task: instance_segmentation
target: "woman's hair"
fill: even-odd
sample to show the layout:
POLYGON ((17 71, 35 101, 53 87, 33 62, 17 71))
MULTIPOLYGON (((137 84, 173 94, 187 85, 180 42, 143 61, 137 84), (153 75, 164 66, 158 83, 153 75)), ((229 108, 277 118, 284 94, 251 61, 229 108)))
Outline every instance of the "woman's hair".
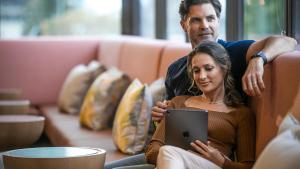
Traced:
POLYGON ((189 8, 193 5, 200 5, 208 3, 212 4, 213 7, 215 11, 218 18, 220 18, 221 8, 221 2, 220 4, 219 0, 181 0, 181 2, 179 8, 179 13, 182 21, 183 20, 184 20, 188 14, 189 12, 189 8))
POLYGON ((224 48, 224 47, 217 43, 218 42, 210 41, 203 41, 194 48, 192 52, 188 55, 188 65, 187 67, 188 75, 192 82, 192 84, 189 90, 195 88, 199 89, 196 85, 193 78, 192 64, 192 60, 194 56, 200 53, 204 53, 210 55, 211 57, 215 62, 215 63, 219 65, 224 74, 224 84, 225 90, 224 103, 229 106, 237 106, 242 104, 242 100, 240 95, 239 94, 235 89, 234 80, 231 73, 231 64, 229 56, 227 52, 224 48))

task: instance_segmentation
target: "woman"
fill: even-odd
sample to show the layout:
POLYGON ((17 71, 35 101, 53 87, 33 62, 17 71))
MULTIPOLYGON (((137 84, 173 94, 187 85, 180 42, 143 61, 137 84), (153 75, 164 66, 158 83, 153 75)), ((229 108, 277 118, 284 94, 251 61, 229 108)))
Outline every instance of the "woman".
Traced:
POLYGON ((227 52, 222 46, 215 42, 209 41, 205 41, 197 46, 189 55, 188 62, 188 73, 193 83, 190 90, 197 88, 199 93, 200 90, 204 93, 196 96, 177 96, 168 102, 168 108, 176 108, 205 109, 209 111, 208 118, 208 142, 205 144, 197 140, 191 143, 193 151, 187 151, 177 147, 169 146, 164 146, 165 123, 164 119, 160 122, 153 136, 151 141, 146 150, 146 158, 149 163, 156 164, 158 169, 163 168, 212 168, 217 169, 224 168, 228 169, 243 168, 251 168, 255 159, 255 119, 253 114, 244 106, 238 93, 234 88, 233 81, 230 71, 231 64, 227 52))

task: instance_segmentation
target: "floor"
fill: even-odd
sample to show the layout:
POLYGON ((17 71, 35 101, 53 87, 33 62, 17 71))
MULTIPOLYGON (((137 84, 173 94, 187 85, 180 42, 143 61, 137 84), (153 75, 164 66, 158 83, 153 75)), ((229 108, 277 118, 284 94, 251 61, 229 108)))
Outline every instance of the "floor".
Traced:
MULTIPOLYGON (((52 146, 48 138, 44 135, 42 135, 40 139, 33 145, 30 147, 48 147, 52 146)), ((2 156, 4 152, 0 152, 0 169, 4 169, 2 156)))

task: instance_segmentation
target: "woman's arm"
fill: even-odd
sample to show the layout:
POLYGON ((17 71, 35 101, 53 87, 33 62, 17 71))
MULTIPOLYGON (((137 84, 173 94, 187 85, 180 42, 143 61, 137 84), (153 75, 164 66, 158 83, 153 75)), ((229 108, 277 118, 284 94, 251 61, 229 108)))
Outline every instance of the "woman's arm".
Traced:
POLYGON ((224 165, 223 164, 223 169, 251 169, 254 163, 255 159, 255 128, 256 130, 255 123, 255 117, 253 113, 247 108, 245 107, 246 108, 241 108, 239 112, 237 112, 238 126, 237 130, 236 147, 236 151, 237 161, 235 162, 228 159, 226 159, 224 165))
POLYGON ((150 142, 147 146, 145 152, 146 159, 148 163, 157 165, 156 164, 157 158, 159 152, 159 148, 165 144, 165 118, 163 118, 160 123, 159 123, 155 132, 152 137, 151 141, 150 142))

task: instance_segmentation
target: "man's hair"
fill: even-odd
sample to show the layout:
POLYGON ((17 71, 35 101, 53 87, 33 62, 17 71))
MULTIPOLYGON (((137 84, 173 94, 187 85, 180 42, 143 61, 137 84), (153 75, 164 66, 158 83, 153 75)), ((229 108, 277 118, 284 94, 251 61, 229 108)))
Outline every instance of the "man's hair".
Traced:
POLYGON ((221 45, 216 42, 212 41, 205 40, 198 44, 188 56, 188 64, 187 69, 188 75, 192 83, 191 88, 190 86, 189 90, 197 88, 199 90, 194 81, 192 67, 192 60, 197 54, 202 53, 208 54, 214 60, 216 64, 220 66, 222 71, 224 74, 224 82, 225 92, 224 101, 226 105, 231 106, 238 106, 242 104, 242 100, 240 95, 239 94, 235 89, 234 80, 231 73, 231 62, 228 54, 225 48, 221 45))
POLYGON ((221 8, 221 2, 220 4, 219 0, 182 0, 180 4, 179 11, 179 15, 180 13, 181 20, 184 20, 186 16, 187 16, 189 12, 189 8, 193 5, 200 5, 208 3, 212 4, 213 7, 215 11, 218 18, 220 18, 221 8))

